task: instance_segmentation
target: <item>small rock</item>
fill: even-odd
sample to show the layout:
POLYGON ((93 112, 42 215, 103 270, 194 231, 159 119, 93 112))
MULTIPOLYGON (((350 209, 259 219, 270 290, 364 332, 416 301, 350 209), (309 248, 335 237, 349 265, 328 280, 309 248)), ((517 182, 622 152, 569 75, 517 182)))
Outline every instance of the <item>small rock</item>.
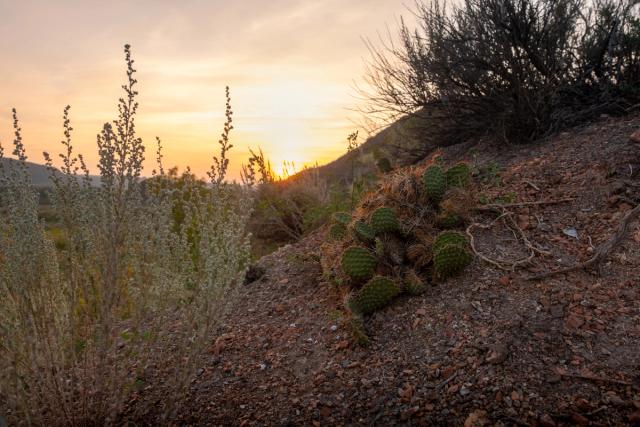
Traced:
POLYGON ((571 328, 572 329, 577 329, 581 327, 585 323, 583 319, 581 317, 572 314, 567 318, 566 323, 567 327, 571 328))
POLYGON ((582 415, 577 413, 573 413, 571 417, 571 421, 575 424, 581 426, 585 426, 589 425, 589 421, 586 417, 582 415))
POLYGON ((592 408, 591 406, 587 400, 583 398, 580 398, 576 400, 575 404, 578 409, 582 412, 589 412, 592 408))
POLYGON ((476 410, 468 415, 464 423, 464 427, 481 427, 486 425, 488 421, 486 417, 487 412, 483 410, 476 410))
POLYGON ((502 363, 506 359, 508 355, 508 351, 507 347, 503 344, 498 344, 494 345, 490 350, 486 358, 486 362, 493 364, 498 364, 502 363))
POLYGON ((338 327, 336 326, 338 325, 332 325, 330 328, 331 331, 336 331, 338 327))
POLYGON ((639 130, 637 131, 636 131, 630 135, 630 141, 637 144, 640 144, 640 130, 639 130))
POLYGON ((471 391, 466 385, 464 385, 460 388, 459 393, 463 397, 468 395, 472 392, 471 391))
POLYGON ((425 316, 426 314, 426 310, 423 308, 419 308, 421 309, 416 310, 416 315, 421 316, 425 316))
POLYGON ((552 419, 550 415, 546 414, 544 414, 539 417, 539 425, 542 427, 555 427, 557 426, 556 422, 552 419))

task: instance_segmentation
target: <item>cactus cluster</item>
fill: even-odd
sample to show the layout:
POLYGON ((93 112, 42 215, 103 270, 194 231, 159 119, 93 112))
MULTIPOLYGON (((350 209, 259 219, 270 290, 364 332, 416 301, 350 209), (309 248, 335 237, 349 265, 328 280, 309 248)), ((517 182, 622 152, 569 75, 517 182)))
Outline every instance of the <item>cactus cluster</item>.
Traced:
POLYGON ((349 224, 352 218, 350 214, 345 212, 335 212, 332 217, 334 222, 346 226, 349 224))
POLYGON ((364 243, 369 243, 374 241, 375 237, 375 232, 371 226, 364 221, 360 220, 353 225, 353 232, 356 238, 357 238, 364 243))
POLYGON ((433 246, 434 260, 434 272, 437 277, 446 278, 455 274, 461 271, 472 262, 472 256, 467 247, 468 243, 465 236, 460 233, 450 231, 446 231, 439 234, 435 241, 433 246))
MULTIPOLYGON (((410 295, 420 295, 427 290, 426 273, 433 273, 433 280, 441 280, 460 272, 472 262, 472 253, 465 235, 452 229, 460 226, 472 201, 467 188, 471 182, 471 174, 468 164, 460 163, 446 169, 438 165, 430 165, 422 175, 423 186, 420 192, 419 178, 411 172, 405 177, 400 174, 391 179, 391 185, 382 188, 372 203, 363 203, 360 210, 371 213, 366 219, 359 212, 354 219, 349 213, 341 212, 335 213, 329 233, 332 239, 341 241, 339 245, 328 245, 328 263, 335 282, 348 286, 346 302, 352 321, 353 334, 356 341, 364 345, 369 341, 364 327, 366 316, 390 304, 400 292, 410 295), (429 206, 418 206, 419 200, 426 195, 429 206), (390 203, 374 209, 380 199, 386 198, 390 203), (340 247, 338 251, 330 250, 340 247)), ((388 160, 381 157, 379 164, 382 171, 387 170, 388 160)))
POLYGON ((376 276, 366 283, 357 294, 353 302, 353 307, 359 312, 363 314, 370 314, 386 306, 398 295, 399 289, 395 282, 389 278, 381 276, 376 276))
POLYGON ((409 270, 404 277, 404 289, 407 294, 414 296, 420 295, 426 291, 426 286, 424 282, 413 270, 409 270))
POLYGON ((331 226, 329 230, 329 234, 330 238, 334 240, 338 240, 342 239, 346 236, 347 230, 346 226, 340 223, 336 223, 331 226))
POLYGON ((445 173, 446 181, 448 187, 458 187, 463 188, 467 187, 470 183, 471 176, 471 172, 469 167, 466 163, 462 162, 449 168, 445 173))
POLYGON ((394 232, 399 230, 399 223, 395 212, 393 209, 386 207, 376 209, 371 216, 371 226, 376 234, 377 235, 383 233, 389 233, 394 232))
POLYGON ((344 251, 342 256, 341 265, 344 272, 353 279, 365 279, 373 275, 377 263, 375 257, 365 248, 357 246, 351 246, 344 251))
POLYGON ((436 217, 436 225, 442 229, 446 229, 453 228, 457 226, 462 222, 462 218, 458 215, 454 213, 443 212, 436 217))
POLYGON ((436 165, 432 165, 426 169, 423 175, 423 181, 426 193, 430 200, 436 202, 440 200, 446 191, 446 186, 447 182, 445 173, 441 167, 436 165))

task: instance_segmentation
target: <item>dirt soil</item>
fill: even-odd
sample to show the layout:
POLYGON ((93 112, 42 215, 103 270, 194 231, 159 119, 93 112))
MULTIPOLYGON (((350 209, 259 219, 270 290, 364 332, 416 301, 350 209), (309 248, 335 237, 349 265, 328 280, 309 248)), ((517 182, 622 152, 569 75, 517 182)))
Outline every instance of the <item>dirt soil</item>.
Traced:
MULTIPOLYGON (((460 276, 431 287, 420 297, 403 297, 365 321, 372 343, 367 349, 356 346, 342 321, 344 306, 332 284, 323 282, 318 249, 325 237, 324 230, 261 259, 257 265, 266 271, 263 277, 245 285, 219 336, 212 339, 212 345, 186 399, 189 409, 182 414, 182 425, 262 425, 299 426, 351 425, 560 426, 564 425, 597 426, 640 425, 640 223, 635 220, 625 238, 595 272, 582 270, 531 282, 525 277, 585 261, 615 230, 622 216, 640 201, 640 143, 631 141, 629 136, 640 128, 640 115, 619 119, 604 118, 599 122, 526 147, 499 148, 485 145, 448 149, 444 155, 448 161, 464 159, 500 174, 486 173, 482 192, 489 200, 530 201, 571 198, 569 202, 516 208, 514 214, 529 240, 550 255, 537 255, 529 267, 512 272, 501 270, 478 259, 460 276)), ((477 233, 478 250, 493 258, 516 259, 518 244, 513 235, 496 227, 477 233)), ((481 214, 474 221, 489 223, 495 215, 481 214)))

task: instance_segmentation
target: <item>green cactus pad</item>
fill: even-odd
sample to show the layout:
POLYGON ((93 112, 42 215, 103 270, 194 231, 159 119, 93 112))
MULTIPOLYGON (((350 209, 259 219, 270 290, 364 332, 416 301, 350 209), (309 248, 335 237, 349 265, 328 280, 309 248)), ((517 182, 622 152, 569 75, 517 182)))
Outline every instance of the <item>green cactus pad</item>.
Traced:
POLYGON ((340 223, 335 223, 337 224, 332 225, 329 231, 329 235, 332 239, 336 240, 340 240, 346 236, 347 230, 346 226, 340 223))
POLYGON ((446 190, 446 177, 444 172, 441 167, 434 165, 426 169, 423 175, 423 182, 427 196, 434 201, 440 201, 446 190))
POLYGON ((353 226, 353 232, 356 237, 363 242, 366 243, 372 242, 375 238, 375 233, 372 227, 364 221, 361 220, 356 222, 353 226))
POLYGON ((452 187, 459 187, 463 188, 469 186, 471 177, 471 172, 469 166, 465 163, 458 163, 447 170, 445 174, 447 186, 452 187))
POLYGON ((448 213, 443 213, 436 218, 436 225, 442 229, 446 229, 453 228, 461 224, 462 221, 459 215, 448 213))
POLYGON ((345 212, 335 212, 332 217, 334 222, 340 224, 342 224, 346 226, 350 223, 351 219, 351 215, 345 212))
POLYGON ((354 300, 355 306, 362 314, 370 314, 388 305, 399 293, 399 289, 392 279, 380 276, 378 276, 373 278, 361 288, 354 300))
POLYGON ((393 232, 399 230, 399 224, 395 213, 393 209, 384 207, 375 210, 371 216, 371 225, 376 234, 377 235, 382 233, 393 232))
POLYGON ((472 254, 465 247, 455 244, 446 244, 437 251, 434 256, 434 270, 437 277, 444 279, 460 272, 472 262, 472 254))
POLYGON ((343 271, 349 276, 354 279, 365 279, 369 277, 373 274, 376 264, 376 259, 367 249, 356 246, 351 246, 344 251, 341 263, 343 271))
POLYGON ((455 245, 464 248, 466 247, 468 243, 465 235, 461 233, 454 231, 442 231, 436 238, 433 244, 433 254, 437 253, 441 248, 447 245, 455 245))

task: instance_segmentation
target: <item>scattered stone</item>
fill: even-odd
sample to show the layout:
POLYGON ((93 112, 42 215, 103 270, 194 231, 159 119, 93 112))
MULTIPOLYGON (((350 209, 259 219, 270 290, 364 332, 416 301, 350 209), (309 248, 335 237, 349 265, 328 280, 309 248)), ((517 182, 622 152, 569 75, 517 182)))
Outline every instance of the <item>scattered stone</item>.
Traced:
POLYGON ((488 421, 486 417, 487 413, 486 411, 478 409, 469 414, 464 423, 464 427, 482 427, 487 425, 488 421))
POLYGON ((542 427, 556 427, 557 425, 550 415, 546 414, 544 414, 539 417, 539 425, 542 427))

